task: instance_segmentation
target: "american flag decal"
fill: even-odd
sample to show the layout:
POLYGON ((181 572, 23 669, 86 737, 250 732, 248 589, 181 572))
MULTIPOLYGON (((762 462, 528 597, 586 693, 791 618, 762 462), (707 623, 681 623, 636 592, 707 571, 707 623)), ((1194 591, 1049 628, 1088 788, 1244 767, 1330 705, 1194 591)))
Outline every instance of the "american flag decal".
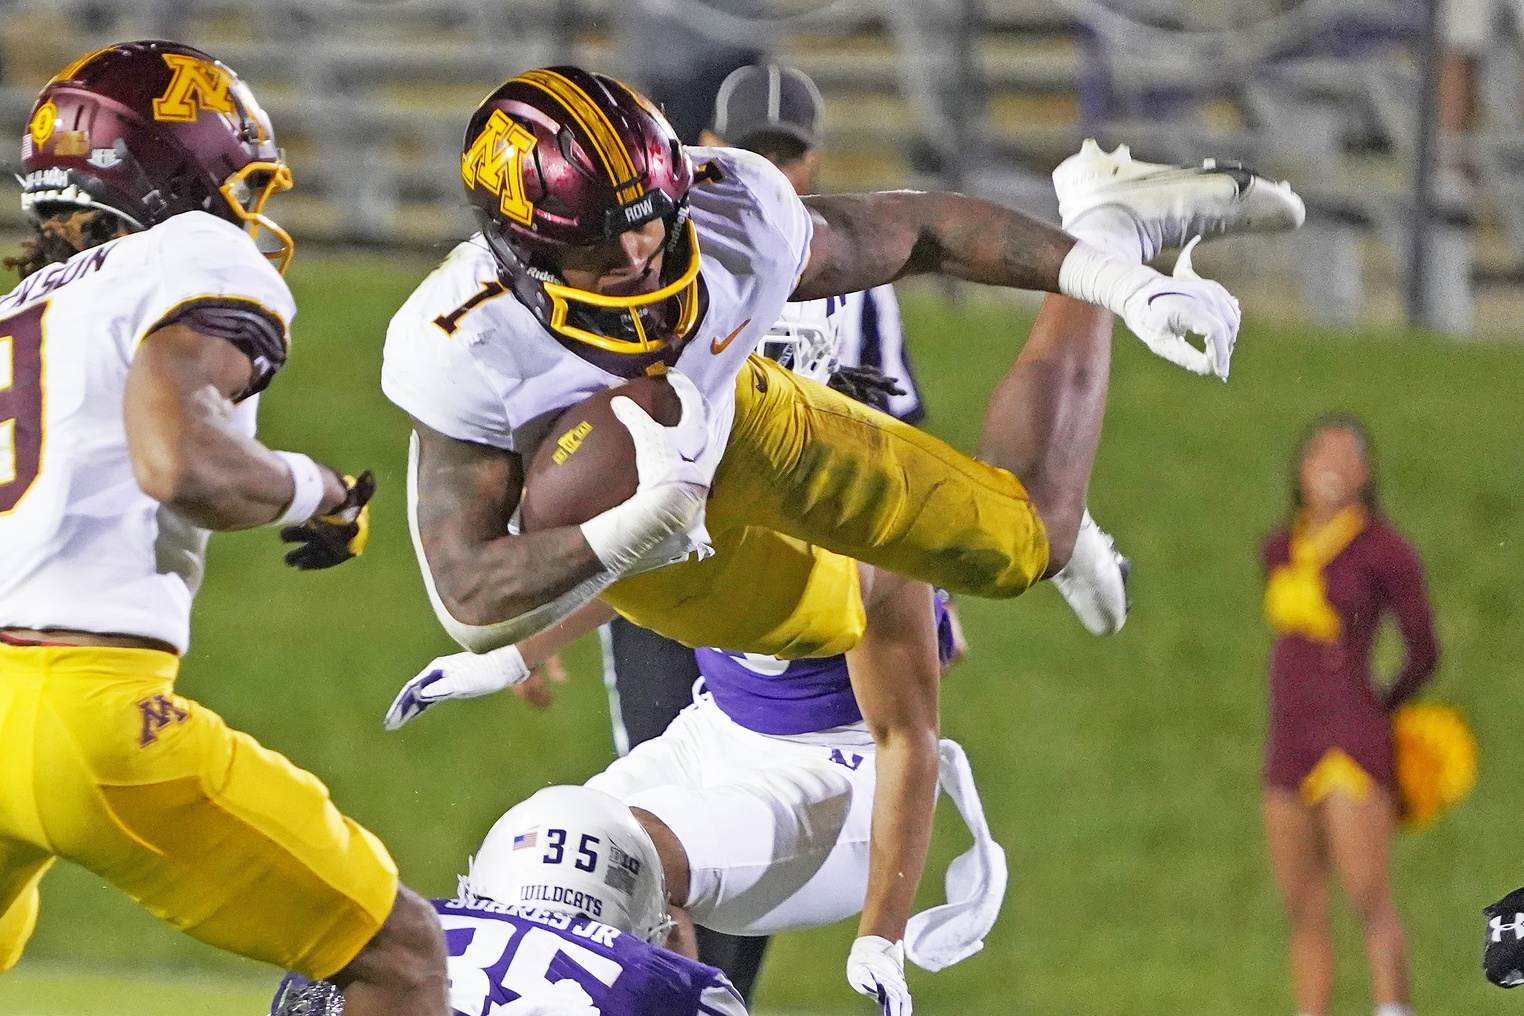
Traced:
POLYGON ((537 831, 532 831, 525 833, 514 836, 512 849, 516 851, 522 849, 532 848, 536 846, 537 840, 537 831))

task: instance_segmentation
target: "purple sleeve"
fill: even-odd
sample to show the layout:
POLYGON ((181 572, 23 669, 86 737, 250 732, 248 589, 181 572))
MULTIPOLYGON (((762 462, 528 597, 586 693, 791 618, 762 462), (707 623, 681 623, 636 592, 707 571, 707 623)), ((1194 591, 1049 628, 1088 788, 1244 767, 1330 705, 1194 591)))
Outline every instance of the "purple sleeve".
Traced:
POLYGON ((1439 648, 1434 632, 1433 617, 1421 564, 1415 551, 1393 529, 1389 531, 1373 564, 1382 598, 1395 616, 1405 649, 1403 663, 1389 685, 1384 697, 1387 709, 1395 709, 1415 694, 1428 682, 1438 664, 1439 648))
POLYGON ((203 297, 182 304, 155 325, 155 330, 177 322, 203 335, 220 338, 230 343, 249 359, 252 369, 250 380, 244 390, 233 397, 232 401, 239 402, 264 390, 286 362, 289 346, 286 325, 277 315, 253 301, 229 298, 203 297))

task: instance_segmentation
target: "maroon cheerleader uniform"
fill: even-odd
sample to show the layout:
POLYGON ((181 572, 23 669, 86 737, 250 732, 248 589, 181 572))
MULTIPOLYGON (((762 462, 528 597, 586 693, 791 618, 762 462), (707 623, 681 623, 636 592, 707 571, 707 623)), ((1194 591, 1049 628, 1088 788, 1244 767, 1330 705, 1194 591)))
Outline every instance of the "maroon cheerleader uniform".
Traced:
POLYGON ((1395 795, 1395 778, 1390 712, 1426 684, 1439 659, 1422 567, 1413 549, 1385 519, 1360 509, 1335 521, 1348 523, 1345 533, 1334 533, 1334 546, 1327 546, 1326 533, 1307 536, 1284 529, 1270 536, 1262 549, 1270 587, 1267 590, 1266 613, 1278 633, 1270 658, 1270 723, 1266 747, 1265 780, 1268 785, 1298 792, 1325 756, 1341 751, 1376 783, 1395 795), (1389 612, 1395 619, 1405 648, 1403 665, 1387 687, 1377 687, 1371 677, 1370 660, 1379 622, 1389 612), (1325 535, 1325 552, 1320 558, 1314 544, 1325 535))

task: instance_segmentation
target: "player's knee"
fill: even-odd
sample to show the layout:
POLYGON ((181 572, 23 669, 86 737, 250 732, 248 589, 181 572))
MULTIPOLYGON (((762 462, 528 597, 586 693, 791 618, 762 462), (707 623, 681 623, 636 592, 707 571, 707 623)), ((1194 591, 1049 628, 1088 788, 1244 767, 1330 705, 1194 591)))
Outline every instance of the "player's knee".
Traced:
POLYGON ((442 929, 437 914, 428 902, 405 886, 400 886, 391 912, 382 926, 356 957, 335 980, 342 984, 358 981, 401 995, 444 990, 447 981, 445 948, 442 929))
POLYGON ((691 870, 686 849, 671 828, 655 814, 641 807, 631 806, 631 812, 650 837, 656 848, 663 870, 663 882, 669 904, 681 907, 689 897, 691 886, 691 870))

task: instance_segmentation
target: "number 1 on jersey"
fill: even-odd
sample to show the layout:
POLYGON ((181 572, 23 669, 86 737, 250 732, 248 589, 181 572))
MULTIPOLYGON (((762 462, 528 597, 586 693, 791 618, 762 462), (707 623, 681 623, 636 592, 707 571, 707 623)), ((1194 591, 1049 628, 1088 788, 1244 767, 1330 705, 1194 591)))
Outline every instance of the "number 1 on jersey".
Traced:
POLYGON ((43 333, 42 322, 47 306, 45 301, 0 322, 0 515, 11 512, 30 488, 40 471, 43 442, 43 333))

